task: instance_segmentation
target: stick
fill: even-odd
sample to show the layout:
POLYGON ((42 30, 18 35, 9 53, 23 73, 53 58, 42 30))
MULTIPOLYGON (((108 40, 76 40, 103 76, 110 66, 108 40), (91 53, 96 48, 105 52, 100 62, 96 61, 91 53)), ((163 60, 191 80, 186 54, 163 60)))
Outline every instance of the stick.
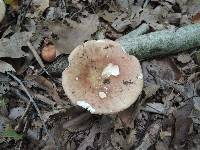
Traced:
POLYGON ((132 34, 127 34, 119 38, 118 41, 125 41, 130 39, 134 39, 137 38, 137 37, 142 35, 148 32, 150 29, 149 25, 145 23, 144 23, 141 25, 136 29, 130 32, 132 34))
POLYGON ((38 54, 35 49, 29 41, 28 40, 27 45, 33 54, 40 66, 48 75, 50 74, 46 71, 45 66, 42 60, 38 54))
POLYGON ((43 118, 42 117, 42 116, 39 109, 37 105, 30 94, 27 89, 21 81, 21 80, 14 75, 8 72, 6 73, 9 75, 20 84, 22 88, 29 98, 30 102, 32 103, 38 114, 39 118, 40 118, 46 133, 47 133, 48 136, 52 141, 54 144, 55 142, 53 138, 50 133, 49 133, 43 118))
POLYGON ((117 40, 120 43, 127 53, 132 54, 139 58, 140 60, 147 59, 157 56, 163 56, 177 53, 181 51, 185 51, 200 46, 200 24, 196 23, 198 24, 193 24, 179 28, 180 29, 170 29, 154 32, 136 37, 134 36, 135 32, 136 31, 133 31, 117 40))

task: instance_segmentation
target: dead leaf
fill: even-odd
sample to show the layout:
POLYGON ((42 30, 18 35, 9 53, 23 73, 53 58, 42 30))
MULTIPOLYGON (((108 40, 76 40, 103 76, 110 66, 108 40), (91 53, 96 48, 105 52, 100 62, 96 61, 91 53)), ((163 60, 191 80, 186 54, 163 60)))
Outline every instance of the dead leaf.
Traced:
POLYGON ((115 119, 117 119, 115 125, 115 129, 128 128, 128 127, 130 128, 134 128, 134 115, 132 114, 136 113, 136 109, 132 106, 127 109, 121 112, 119 112, 117 116, 119 116, 115 119))
POLYGON ((156 84, 152 84, 148 86, 143 89, 143 90, 145 93, 145 99, 147 99, 151 97, 156 94, 157 90, 158 91, 160 87, 161 86, 156 84))
MULTIPOLYGON (((5 127, 9 125, 11 123, 9 119, 1 115, 0 116, 0 135, 5 131, 5 127)), ((1 137, 0 139, 0 144, 1 142, 1 137)))
POLYGON ((114 22, 114 20, 122 13, 118 12, 109 12, 106 10, 103 12, 98 13, 98 16, 103 18, 105 20, 109 22, 110 23, 114 22))
POLYGON ((10 113, 8 117, 10 117, 8 118, 14 120, 20 117, 24 114, 25 110, 23 107, 18 107, 10 109, 10 113))
POLYGON ((130 4, 130 0, 116 0, 116 3, 122 8, 126 10, 128 9, 130 4))
POLYGON ((94 124, 92 128, 91 128, 89 133, 81 143, 78 148, 78 150, 84 150, 88 147, 92 147, 93 149, 93 146, 94 148, 93 143, 97 141, 95 141, 97 133, 99 133, 101 135, 106 133, 110 133, 111 129, 113 126, 111 118, 107 116, 102 116, 100 120, 98 121, 100 122, 94 123, 94 124))
POLYGON ((143 107, 145 108, 142 108, 142 110, 153 113, 164 114, 166 113, 165 109, 164 104, 158 103, 145 103, 147 104, 143 107))
POLYGON ((50 112, 43 112, 42 117, 44 121, 45 122, 49 121, 51 117, 56 116, 56 115, 59 116, 61 114, 66 112, 66 110, 65 109, 62 109, 58 110, 54 110, 50 112))
POLYGON ((196 64, 199 65, 200 65, 200 51, 199 50, 195 52, 194 55, 194 59, 196 64))
POLYGON ((19 6, 18 2, 19 4, 19 0, 4 0, 5 4, 10 5, 15 11, 18 10, 19 6))
POLYGON ((168 14, 166 19, 169 24, 175 25, 179 25, 181 20, 182 14, 180 13, 171 13, 169 14, 168 14))
POLYGON ((91 114, 87 112, 80 114, 74 118, 71 119, 66 122, 63 123, 63 128, 68 130, 71 131, 76 131, 74 132, 81 131, 82 129, 84 130, 89 127, 91 126, 91 119, 90 121, 91 117, 91 114))
POLYGON ((130 147, 128 146, 131 146, 127 144, 127 140, 128 139, 124 138, 123 133, 114 132, 111 136, 111 140, 112 144, 114 147, 114 149, 123 149, 121 148, 125 149, 129 149, 130 147))
POLYGON ((193 123, 200 124, 200 98, 199 97, 195 97, 193 98, 194 108, 191 113, 190 115, 191 119, 192 117, 193 123))
POLYGON ((158 150, 168 150, 169 148, 167 144, 162 141, 158 141, 155 146, 155 149, 158 150))
POLYGON ((20 49, 24 46, 27 46, 27 43, 30 39, 32 35, 32 33, 30 32, 19 32, 17 33, 16 33, 9 38, 11 39, 4 38, 0 39, 0 57, 5 57, 18 58, 26 56, 26 53, 21 50, 23 49, 20 49))
POLYGON ((192 59, 190 55, 188 54, 180 54, 179 56, 178 54, 177 60, 183 64, 190 63, 188 62, 192 61, 192 59))
POLYGON ((8 76, 4 75, 6 74, 0 73, 0 96, 1 96, 7 92, 7 90, 8 92, 10 88, 9 83, 11 81, 9 77, 8 79, 8 76))
POLYGON ((199 12, 200 12, 200 1, 198 0, 191 0, 186 3, 188 4, 185 4, 187 11, 190 15, 191 16, 193 16, 199 12))
POLYGON ((88 146, 93 147, 93 143, 95 139, 96 135, 99 131, 98 127, 99 126, 95 125, 90 129, 90 134, 89 132, 88 137, 87 135, 83 141, 82 141, 77 150, 86 150, 86 149, 88 146))
POLYGON ((42 76, 33 75, 29 75, 24 78, 26 79, 28 84, 26 85, 29 86, 31 88, 32 86, 36 87, 41 88, 46 91, 47 91, 47 92, 58 104, 62 104, 64 103, 60 98, 58 94, 56 86, 53 84, 46 78, 42 76))
POLYGON ((56 48, 61 52, 68 54, 70 54, 73 49, 77 46, 81 44, 85 41, 91 39, 91 35, 95 32, 97 31, 97 27, 99 24, 98 16, 92 14, 87 17, 88 18, 83 18, 81 19, 81 23, 78 23, 74 21, 68 19, 69 25, 69 26, 65 25, 67 24, 55 23, 49 25, 49 29, 53 32, 53 34, 57 35, 58 38, 59 39, 54 41, 56 48))
POLYGON ((200 12, 196 13, 192 18, 192 22, 195 23, 199 23, 200 21, 200 12))
POLYGON ((0 60, 0 72, 4 73, 8 71, 14 71, 15 73, 15 69, 12 67, 13 66, 5 62, 0 60))
POLYGON ((41 17, 43 13, 49 6, 49 0, 32 0, 32 2, 30 6, 31 6, 31 9, 29 9, 33 11, 28 13, 27 12, 26 17, 31 18, 36 18, 41 17))
POLYGON ((149 148, 150 147, 155 143, 159 134, 159 132, 161 128, 161 122, 162 121, 158 120, 156 121, 152 124, 151 125, 148 129, 147 132, 144 137, 139 147, 136 148, 136 150, 148 150, 149 148))
POLYGON ((130 26, 131 22, 126 13, 124 13, 119 16, 117 18, 112 24, 111 26, 116 30, 119 32, 123 32, 128 26, 129 24, 130 26))
POLYGON ((179 149, 184 146, 188 136, 189 130, 192 124, 192 119, 188 117, 190 116, 188 115, 190 115, 193 108, 193 104, 192 101, 187 102, 184 106, 180 107, 177 111, 174 112, 175 122, 175 131, 173 140, 173 144, 176 149, 178 148, 179 149))

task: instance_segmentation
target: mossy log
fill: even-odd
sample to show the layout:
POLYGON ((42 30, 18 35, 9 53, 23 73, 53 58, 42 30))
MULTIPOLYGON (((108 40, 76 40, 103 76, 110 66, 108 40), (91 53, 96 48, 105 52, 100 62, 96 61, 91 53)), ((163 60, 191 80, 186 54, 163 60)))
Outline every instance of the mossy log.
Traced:
MULTIPOLYGON (((168 29, 160 31, 152 32, 147 34, 136 36, 135 37, 136 32, 135 30, 122 37, 117 40, 122 46, 127 53, 134 55, 140 59, 141 60, 146 59, 153 58, 157 56, 164 56, 177 53, 183 51, 189 50, 193 48, 200 47, 200 25, 199 23, 197 24, 193 24, 189 25, 176 29, 168 29)), ((139 31, 141 30, 137 29, 135 29, 139 31)))

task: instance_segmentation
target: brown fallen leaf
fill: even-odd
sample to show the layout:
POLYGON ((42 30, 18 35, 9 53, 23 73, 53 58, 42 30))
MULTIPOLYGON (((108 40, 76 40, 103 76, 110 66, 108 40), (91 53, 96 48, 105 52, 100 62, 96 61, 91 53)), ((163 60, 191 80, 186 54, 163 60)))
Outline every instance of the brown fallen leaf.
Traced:
POLYGON ((188 54, 180 54, 179 56, 178 54, 177 60, 183 64, 190 63, 188 62, 192 61, 192 59, 190 55, 188 54))
POLYGON ((97 14, 99 17, 103 17, 102 18, 110 23, 114 22, 114 20, 122 13, 118 12, 114 11, 116 12, 109 12, 106 10, 102 11, 104 12, 100 12, 97 14))
POLYGON ((192 22, 195 23, 200 23, 200 12, 199 12, 192 17, 192 22))
POLYGON ((130 128, 134 128, 134 120, 135 118, 134 113, 136 113, 136 109, 134 109, 134 106, 132 106, 127 109, 123 111, 118 113, 117 116, 115 125, 115 129, 128 128, 128 127, 130 128))
POLYGON ((131 22, 127 14, 125 13, 121 14, 120 14, 112 24, 111 26, 117 31, 120 32, 126 31, 125 30, 128 26, 129 24, 130 26, 131 22))
POLYGON ((161 120, 158 120, 156 121, 152 124, 151 125, 148 129, 141 143, 136 149, 137 150, 145 150, 149 149, 149 147, 153 145, 156 141, 160 131, 161 127, 162 123, 161 125, 161 120))
POLYGON ((26 55, 26 53, 21 50, 23 49, 20 49, 24 46, 27 46, 27 43, 30 39, 32 35, 32 33, 30 32, 20 32, 16 33, 9 38, 11 39, 5 38, 0 39, 0 57, 7 57, 16 58, 25 57, 26 55))
POLYGON ((29 75, 24 78, 28 81, 28 84, 27 84, 29 87, 34 86, 40 88, 41 88, 47 91, 50 96, 59 104, 63 104, 63 102, 60 98, 58 94, 56 86, 53 84, 46 78, 42 76, 33 75, 29 75))
POLYGON ((11 80, 10 79, 6 74, 0 73, 0 97, 8 91, 10 90, 10 88, 9 84, 11 80))
POLYGON ((16 70, 12 67, 13 66, 5 62, 0 60, 0 72, 4 73, 8 71, 14 71, 16 70))
POLYGON ((30 6, 31 6, 31 12, 27 13, 26 16, 27 17, 32 18, 36 18, 41 17, 43 13, 49 6, 49 0, 32 0, 32 2, 30 6))
POLYGON ((114 147, 114 149, 129 149, 130 148, 127 142, 127 140, 123 135, 122 133, 114 132, 113 134, 112 132, 111 138, 111 142, 114 147))
POLYGON ((178 109, 178 110, 174 112, 175 122, 175 129, 173 141, 172 141, 174 148, 179 149, 183 147, 184 146, 188 136, 189 132, 189 130, 192 124, 192 120, 189 116, 193 108, 193 104, 192 101, 190 101, 183 106, 178 109))
POLYGON ((99 122, 94 123, 92 128, 90 129, 89 133, 85 138, 80 144, 78 148, 78 150, 84 150, 88 147, 92 147, 92 148, 94 147, 94 143, 98 132, 100 135, 100 137, 106 133, 110 133, 111 129, 113 126, 112 122, 110 117, 106 116, 102 116, 99 121, 99 122))
POLYGON ((57 35, 58 38, 59 39, 54 41, 56 47, 60 52, 68 54, 77 46, 81 44, 85 41, 91 39, 91 35, 97 31, 97 28, 99 24, 98 16, 96 15, 90 14, 89 16, 85 18, 81 18, 81 23, 78 23, 74 21, 70 20, 68 20, 69 25, 58 23, 59 22, 55 23, 49 24, 49 28, 53 33, 53 34, 57 35))
POLYGON ((15 9, 15 11, 19 9, 19 0, 4 0, 5 4, 10 5, 11 6, 14 11, 15 9))
POLYGON ((63 128, 73 132, 75 132, 79 131, 84 130, 91 126, 91 117, 92 117, 90 113, 88 112, 82 112, 82 113, 75 117, 74 117, 66 122, 63 123, 63 128))
POLYGON ((150 85, 144 88, 143 90, 145 93, 145 99, 147 99, 151 97, 156 94, 157 90, 158 91, 160 87, 160 85, 154 84, 150 84, 150 85))

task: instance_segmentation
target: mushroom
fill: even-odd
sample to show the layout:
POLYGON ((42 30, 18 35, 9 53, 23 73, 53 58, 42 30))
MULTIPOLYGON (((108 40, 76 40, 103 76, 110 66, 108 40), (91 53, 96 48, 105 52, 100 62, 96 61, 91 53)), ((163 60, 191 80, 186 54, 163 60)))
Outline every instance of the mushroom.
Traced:
POLYGON ((56 49, 54 45, 50 44, 46 46, 42 49, 41 54, 42 59, 46 62, 51 62, 55 60, 56 56, 56 49))
POLYGON ((2 21, 5 15, 5 13, 6 9, 5 4, 3 0, 0 0, 0 23, 2 21))
POLYGON ((80 45, 73 50, 69 57, 69 66, 63 71, 62 76, 62 82, 63 88, 66 94, 69 98, 73 104, 81 106, 89 111, 94 114, 112 114, 123 110, 127 108, 135 102, 140 94, 142 90, 143 86, 143 79, 142 70, 140 64, 138 60, 135 56, 131 56, 124 52, 122 48, 119 43, 109 40, 92 40, 80 45))

